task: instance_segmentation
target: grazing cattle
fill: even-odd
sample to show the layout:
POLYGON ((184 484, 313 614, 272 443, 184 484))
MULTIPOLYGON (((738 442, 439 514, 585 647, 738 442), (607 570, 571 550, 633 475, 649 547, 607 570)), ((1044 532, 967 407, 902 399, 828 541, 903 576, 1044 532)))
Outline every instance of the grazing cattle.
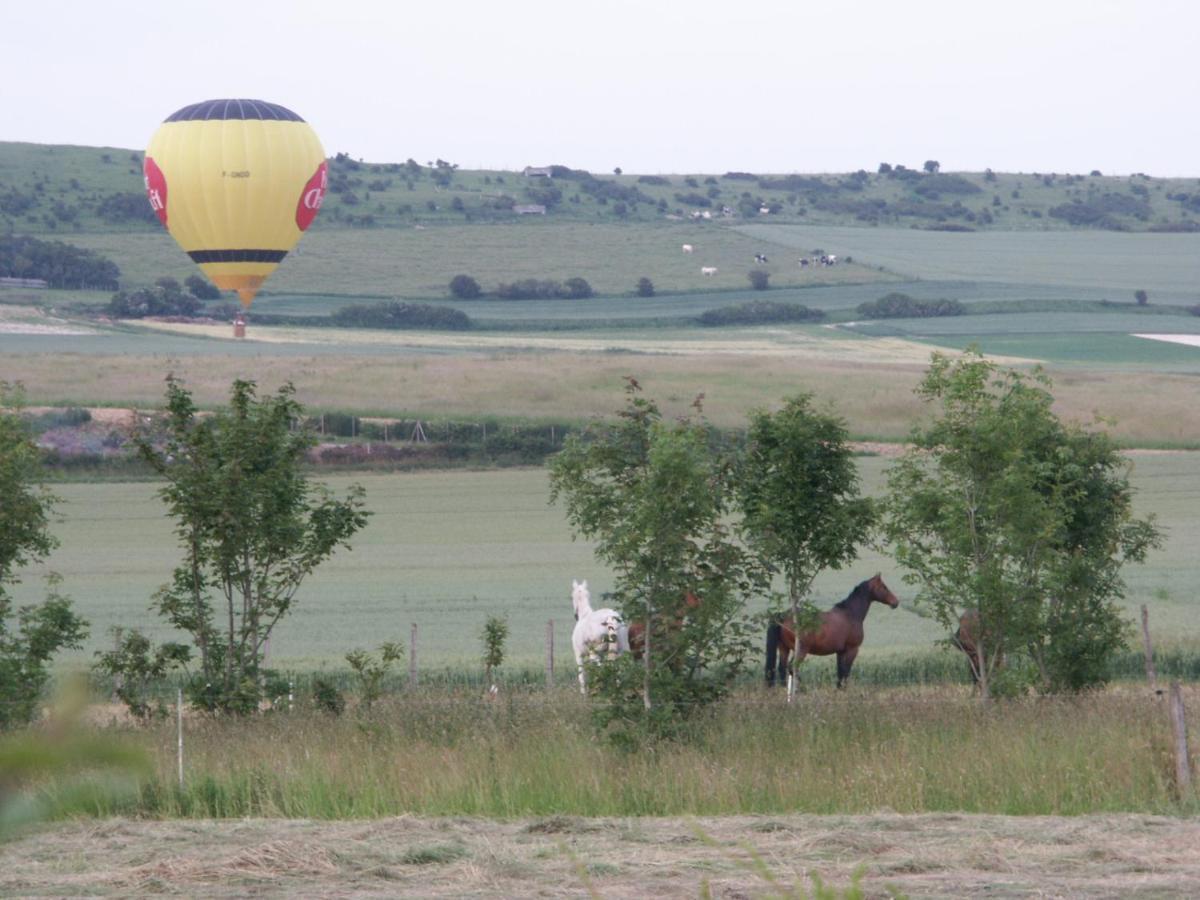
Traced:
POLYGON ((703 276, 712 276, 718 273, 718 267, 705 266, 707 267, 701 267, 701 272, 703 276))
POLYGON ((766 255, 760 253, 755 255, 755 263, 768 263, 769 261, 766 255))
POLYGON ((682 244, 682 253, 689 254, 693 253, 694 247, 690 244, 682 244))

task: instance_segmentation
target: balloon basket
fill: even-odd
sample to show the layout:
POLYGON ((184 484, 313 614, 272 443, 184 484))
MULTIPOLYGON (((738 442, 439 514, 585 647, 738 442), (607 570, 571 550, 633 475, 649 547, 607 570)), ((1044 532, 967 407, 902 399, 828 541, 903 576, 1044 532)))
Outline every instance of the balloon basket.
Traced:
POLYGON ((242 313, 238 313, 233 320, 233 337, 240 339, 245 337, 246 329, 246 321, 245 317, 242 313))

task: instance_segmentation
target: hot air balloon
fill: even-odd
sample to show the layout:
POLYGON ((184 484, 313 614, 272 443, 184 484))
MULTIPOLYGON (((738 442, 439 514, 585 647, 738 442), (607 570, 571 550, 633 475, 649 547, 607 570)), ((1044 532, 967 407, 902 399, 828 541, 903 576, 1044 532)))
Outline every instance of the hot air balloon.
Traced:
POLYGON ((167 118, 152 137, 144 159, 145 186, 153 210, 171 235, 218 288, 237 291, 243 307, 248 308, 261 286, 309 227, 319 210, 327 185, 327 166, 324 151, 313 129, 298 115, 282 106, 257 100, 221 99, 186 106, 167 118))

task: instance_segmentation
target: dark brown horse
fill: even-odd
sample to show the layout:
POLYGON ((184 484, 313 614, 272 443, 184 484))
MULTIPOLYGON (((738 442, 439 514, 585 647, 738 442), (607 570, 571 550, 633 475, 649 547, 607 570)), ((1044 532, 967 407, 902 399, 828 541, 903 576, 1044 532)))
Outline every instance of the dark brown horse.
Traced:
POLYGON ((880 575, 876 575, 855 587, 848 597, 821 615, 818 626, 814 629, 800 634, 798 644, 791 628, 781 623, 770 624, 767 634, 766 658, 766 678, 768 685, 774 685, 776 670, 782 682, 786 683, 789 657, 795 649, 793 667, 807 655, 837 655, 837 686, 841 688, 848 677, 864 637, 863 623, 872 602, 880 602, 892 608, 898 607, 898 599, 885 584, 880 575))
MULTIPOLYGON (((645 643, 645 619, 636 619, 629 624, 628 632, 630 651, 638 660, 642 657, 645 643)), ((700 598, 690 591, 685 594, 683 602, 684 610, 677 616, 672 624, 672 629, 677 631, 683 627, 683 617, 687 612, 698 609, 700 605, 700 598)))

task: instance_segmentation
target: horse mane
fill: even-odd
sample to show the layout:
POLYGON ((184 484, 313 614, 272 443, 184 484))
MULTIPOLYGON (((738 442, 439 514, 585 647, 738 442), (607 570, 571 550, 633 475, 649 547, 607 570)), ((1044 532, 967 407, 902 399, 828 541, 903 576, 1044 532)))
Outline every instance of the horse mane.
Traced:
POLYGON ((852 602, 859 597, 865 592, 869 592, 869 582, 873 579, 866 579, 858 584, 850 593, 847 597, 834 605, 834 608, 848 609, 852 602))

